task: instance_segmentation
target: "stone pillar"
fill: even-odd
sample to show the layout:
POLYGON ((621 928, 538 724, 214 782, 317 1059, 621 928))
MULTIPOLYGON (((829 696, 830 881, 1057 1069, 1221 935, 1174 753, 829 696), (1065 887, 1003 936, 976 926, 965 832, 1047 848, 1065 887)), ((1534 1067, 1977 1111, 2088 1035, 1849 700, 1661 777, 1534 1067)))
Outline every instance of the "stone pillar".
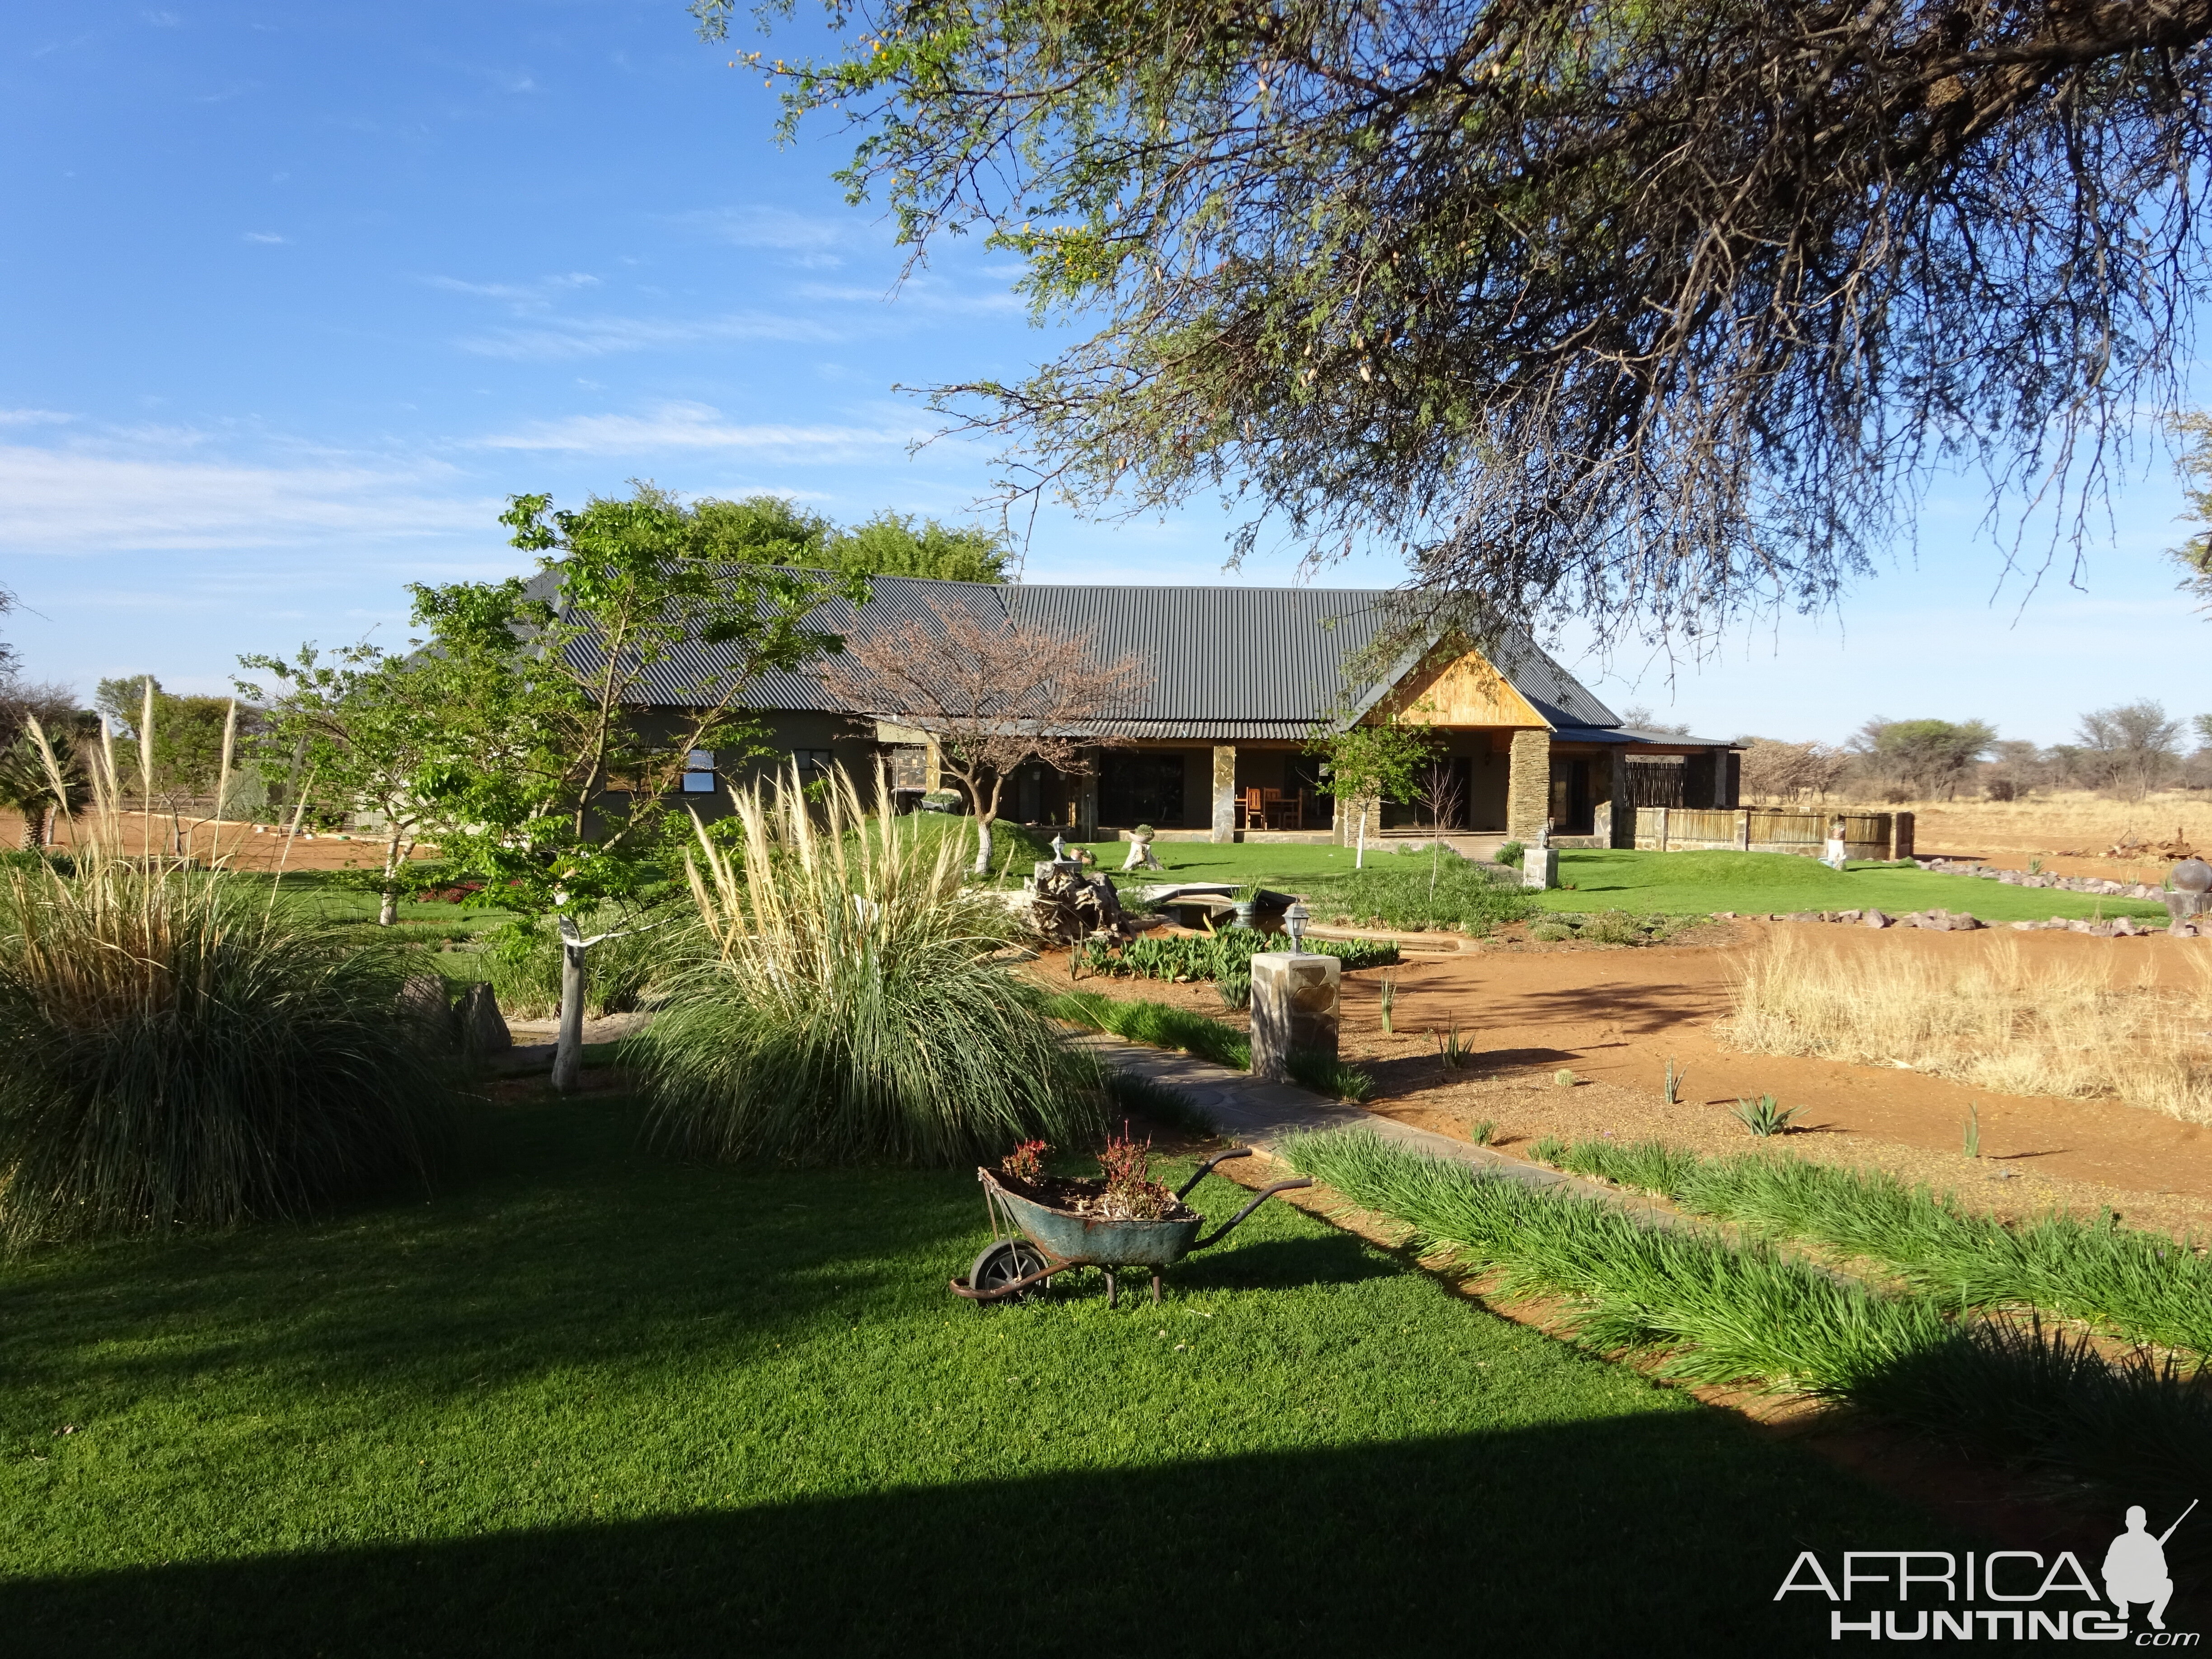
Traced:
POLYGON ((1559 884, 1559 851, 1555 848, 1546 847, 1531 847, 1524 850, 1522 857, 1522 886, 1527 889, 1545 890, 1555 889, 1559 884))
POLYGON ((1286 1081, 1288 1056, 1293 1052, 1317 1053, 1333 1060, 1338 1056, 1341 963, 1333 956, 1262 951, 1250 957, 1250 1040, 1253 1075, 1272 1081, 1286 1081))
POLYGON ((1212 748, 1212 782, 1210 841, 1213 842, 1231 842, 1236 840, 1236 788, 1237 750, 1233 745, 1218 744, 1212 748))
POLYGON ((1532 844, 1546 829, 1549 818, 1551 738, 1547 729, 1523 729, 1514 732, 1510 750, 1506 827, 1509 837, 1532 844))

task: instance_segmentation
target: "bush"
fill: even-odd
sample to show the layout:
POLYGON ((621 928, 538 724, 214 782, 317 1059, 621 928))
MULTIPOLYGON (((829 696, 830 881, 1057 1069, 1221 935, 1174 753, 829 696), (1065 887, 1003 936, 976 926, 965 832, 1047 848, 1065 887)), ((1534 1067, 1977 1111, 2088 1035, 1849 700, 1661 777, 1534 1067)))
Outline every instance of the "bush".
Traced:
POLYGON ((1249 1070, 1249 1043, 1242 1033, 1220 1022, 1164 1004, 1108 998, 1097 993, 1068 992, 1051 998, 1047 1006, 1053 1017, 1156 1047, 1185 1050, 1202 1059, 1235 1070, 1249 1070))
POLYGON ((1526 849, 1523 844, 1516 840, 1509 840, 1502 844, 1496 854, 1495 861, 1498 865, 1516 870, 1520 868, 1526 849))
MULTIPOLYGON (((651 1005, 663 986, 700 954, 701 942, 695 916, 672 908, 640 919, 624 919, 610 911, 585 923, 586 934, 609 933, 586 952, 586 1013, 592 1018, 634 1011, 651 1005)), ((478 958, 504 1012, 525 1018, 548 1018, 558 1013, 562 948, 551 923, 518 921, 501 927, 489 937, 478 958)))
MULTIPOLYGON (((1090 971, 1109 975, 1127 975, 1172 981, 1192 981, 1241 977, 1249 983, 1250 958, 1256 953, 1288 948, 1287 939, 1249 928, 1230 927, 1210 935, 1141 936, 1115 950, 1097 941, 1085 942, 1078 958, 1090 971)), ((1362 940, 1305 940, 1308 953, 1335 956, 1347 970, 1395 964, 1400 959, 1395 944, 1362 940)))
POLYGON ((1285 1069, 1293 1081, 1316 1093, 1352 1103, 1362 1103, 1372 1096, 1376 1084, 1372 1075, 1358 1066, 1346 1063, 1328 1054, 1307 1050, 1292 1050, 1285 1058, 1285 1069))
POLYGON ((1544 942, 1578 941, 1590 943, 1635 945, 1664 943, 1697 919, 1662 915, 1636 915, 1618 909, 1594 915, 1555 912, 1534 924, 1528 930, 1529 939, 1544 942))
POLYGON ((1069 1045, 1045 1008, 1046 993, 997 957, 1012 922, 988 891, 963 886, 970 848, 965 835, 923 836, 905 819, 866 817, 849 781, 839 776, 817 802, 808 803, 793 781, 738 797, 736 864, 703 836, 689 870, 709 944, 707 960, 675 978, 657 1020, 635 1043, 651 1142, 667 1150, 724 1160, 760 1155, 817 1162, 881 1158, 944 1165, 996 1156, 1008 1146, 1036 1137, 1069 1146, 1095 1136, 1104 1119, 1097 1066, 1069 1045))
POLYGON ((227 872, 151 869, 91 850, 66 867, 9 866, 0 878, 0 1231, 9 1243, 301 1217, 398 1173, 422 1173, 449 1123, 453 1098, 428 1033, 395 1015, 402 971, 398 953, 356 948, 334 927, 268 902, 266 887, 227 872))
POLYGON ((1436 861, 1413 856, 1394 855, 1367 869, 1312 884, 1305 900, 1316 911, 1351 915, 1358 924, 1406 928, 1445 928, 1480 935, 1536 914, 1538 904, 1508 873, 1452 856, 1436 861))

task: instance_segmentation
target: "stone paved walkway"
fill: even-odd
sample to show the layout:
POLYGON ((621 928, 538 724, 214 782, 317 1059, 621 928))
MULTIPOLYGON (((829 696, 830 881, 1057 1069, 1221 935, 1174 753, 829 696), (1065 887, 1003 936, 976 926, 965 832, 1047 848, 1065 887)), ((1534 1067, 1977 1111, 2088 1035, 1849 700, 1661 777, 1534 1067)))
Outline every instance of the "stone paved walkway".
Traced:
POLYGON ((1445 1158, 1534 1187, 1562 1188, 1611 1203, 1670 1225, 1680 1219, 1612 1188, 1506 1157, 1498 1152, 1328 1100, 1293 1085, 1269 1083, 1177 1052, 1164 1050, 1102 1033, 1088 1033, 1077 1040, 1114 1068, 1174 1088, 1188 1097, 1224 1137, 1279 1158, 1280 1140, 1296 1132, 1358 1126, 1367 1127, 1387 1141, 1431 1156, 1445 1158))

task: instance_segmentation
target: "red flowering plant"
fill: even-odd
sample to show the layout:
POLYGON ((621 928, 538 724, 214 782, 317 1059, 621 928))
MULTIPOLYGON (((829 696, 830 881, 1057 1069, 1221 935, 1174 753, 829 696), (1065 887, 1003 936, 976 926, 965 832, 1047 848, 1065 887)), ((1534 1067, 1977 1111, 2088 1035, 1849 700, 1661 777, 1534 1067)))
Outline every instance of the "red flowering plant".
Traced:
POLYGON ((1100 1212, 1109 1218, 1157 1221, 1170 1214, 1176 1209, 1176 1201, 1170 1188, 1151 1179, 1149 1170, 1150 1141, 1139 1142, 1129 1137, 1126 1123, 1122 1138, 1109 1138, 1098 1157, 1106 1185, 1100 1212))
POLYGON ((1031 1139, 1022 1143, 1003 1159, 1000 1167, 1003 1175, 1028 1185, 1036 1186, 1044 1178, 1043 1159, 1052 1149, 1043 1139, 1031 1139))

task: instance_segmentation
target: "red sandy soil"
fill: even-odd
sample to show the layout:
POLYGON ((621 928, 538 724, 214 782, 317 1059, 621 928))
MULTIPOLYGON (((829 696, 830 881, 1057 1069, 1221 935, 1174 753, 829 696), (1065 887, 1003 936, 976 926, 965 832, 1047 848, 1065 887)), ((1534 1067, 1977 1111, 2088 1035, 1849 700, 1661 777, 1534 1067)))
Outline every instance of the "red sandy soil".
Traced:
MULTIPOLYGON (((234 868, 252 871, 338 869, 355 865, 382 866, 383 842, 374 836, 302 833, 295 838, 288 835, 286 824, 185 819, 179 820, 190 852, 203 861, 221 855, 234 868)), ((177 827, 167 816, 129 813, 123 815, 125 851, 133 854, 169 854, 177 827)), ((90 836, 89 819, 82 818, 62 828, 56 842, 64 848, 90 836)), ((0 830, 5 846, 19 848, 22 843, 21 822, 11 822, 0 830)), ((416 848, 414 857, 433 856, 434 848, 416 848)))
MULTIPOLYGON (((1781 924, 1738 922, 1701 928, 1690 943, 1638 947, 1490 943, 1462 955, 1410 957, 1396 969, 1395 1036, 1381 1031, 1376 988, 1383 969, 1346 975, 1341 1051, 1378 1079, 1370 1111, 1465 1139, 1486 1119, 1497 1125, 1493 1143, 1519 1153, 1538 1137, 1655 1139, 1711 1154, 1756 1146, 1729 1111, 1738 1099, 1771 1093, 1806 1110, 1797 1132, 1764 1146, 1833 1164, 1880 1166, 1907 1180, 1952 1189, 1971 1206, 2014 1218, 2059 1208, 2090 1217, 2110 1206, 2129 1224, 2212 1237, 2212 1129, 2116 1103, 2004 1096, 1901 1069, 1735 1053, 1711 1029, 1731 1011, 1737 966, 1781 924), (1446 1069, 1431 1036, 1456 1024, 1470 1054, 1461 1069, 1446 1069), (1680 1104, 1664 1103, 1662 1081, 1670 1055, 1686 1073, 1680 1104), (1960 1149, 1970 1105, 1978 1107, 1982 1157, 1969 1161, 1960 1149), (1566 1087, 1553 1079, 1565 1068, 1577 1079, 1566 1087)), ((2063 933, 1955 934, 1820 927, 1815 937, 1839 951, 1917 951, 1963 964, 1994 950, 2019 948, 2030 963, 2091 960, 2125 976, 2186 986, 2212 961, 2212 940, 2102 939, 2063 933)), ((1081 987, 1116 996, 1175 1002, 1241 1025, 1209 985, 1085 977, 1081 987)), ((1053 959, 1048 978, 1065 986, 1064 960, 1053 959)))

